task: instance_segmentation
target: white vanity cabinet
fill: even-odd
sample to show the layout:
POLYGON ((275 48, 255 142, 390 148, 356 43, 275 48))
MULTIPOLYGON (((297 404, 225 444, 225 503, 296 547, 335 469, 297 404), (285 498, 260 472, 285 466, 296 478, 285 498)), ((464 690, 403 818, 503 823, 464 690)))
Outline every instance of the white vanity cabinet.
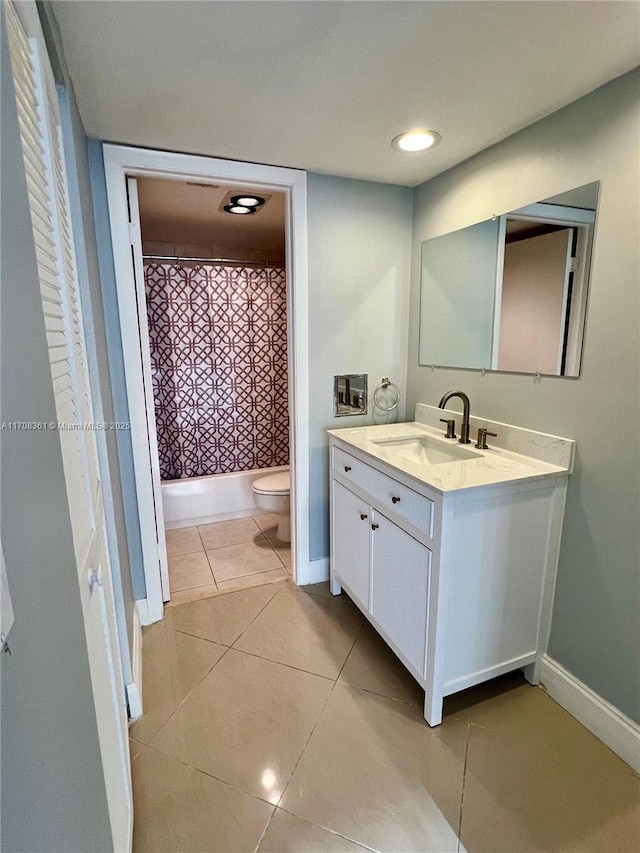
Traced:
POLYGON ((331 482, 331 591, 337 595, 343 587, 425 691, 425 717, 430 726, 441 722, 443 697, 514 669, 524 668, 527 679, 536 683, 539 660, 546 644, 566 485, 566 473, 441 492, 339 438, 340 431, 330 432, 331 482))
POLYGON ((333 532, 334 576, 339 578, 360 608, 371 615, 386 640, 392 644, 415 676, 421 678, 424 667, 427 610, 425 604, 428 600, 431 559, 431 551, 363 499, 336 480, 332 483, 333 495, 333 532))

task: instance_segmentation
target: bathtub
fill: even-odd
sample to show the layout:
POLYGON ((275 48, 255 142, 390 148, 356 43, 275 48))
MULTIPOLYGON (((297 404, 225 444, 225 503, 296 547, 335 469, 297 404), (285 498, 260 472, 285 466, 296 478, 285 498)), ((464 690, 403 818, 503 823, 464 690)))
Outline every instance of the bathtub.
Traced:
POLYGON ((228 520, 260 514, 260 510, 256 507, 253 499, 252 484, 259 477, 288 470, 288 465, 270 468, 165 481, 161 482, 161 494, 166 529, 171 529, 228 520))

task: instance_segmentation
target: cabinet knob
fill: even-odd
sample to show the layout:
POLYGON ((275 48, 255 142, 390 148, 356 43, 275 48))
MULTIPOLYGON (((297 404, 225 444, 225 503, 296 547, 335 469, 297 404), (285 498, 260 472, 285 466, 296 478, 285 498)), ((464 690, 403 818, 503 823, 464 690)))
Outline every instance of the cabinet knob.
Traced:
POLYGON ((351 466, 344 466, 345 473, 351 471, 351 466))
POLYGON ((368 516, 366 515, 368 514, 362 514, 361 512, 360 517, 361 520, 366 520, 368 516))
POLYGON ((392 503, 395 504, 400 502, 401 498, 398 496, 392 496, 392 503))
POLYGON ((375 523, 371 524, 371 529, 373 530, 377 530, 379 527, 379 525, 375 523))

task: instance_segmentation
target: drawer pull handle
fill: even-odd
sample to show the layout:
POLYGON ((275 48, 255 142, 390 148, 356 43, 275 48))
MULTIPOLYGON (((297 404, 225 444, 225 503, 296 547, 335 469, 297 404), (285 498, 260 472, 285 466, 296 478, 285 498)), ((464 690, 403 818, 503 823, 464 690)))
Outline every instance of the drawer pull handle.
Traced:
POLYGON ((401 498, 398 496, 392 496, 392 503, 395 504, 400 502, 401 498))
POLYGON ((362 514, 361 512, 360 517, 361 520, 366 520, 368 516, 366 515, 368 514, 362 514))
POLYGON ((351 466, 344 466, 345 473, 351 471, 351 466))
POLYGON ((374 523, 370 525, 372 530, 377 530, 379 527, 379 525, 374 523))

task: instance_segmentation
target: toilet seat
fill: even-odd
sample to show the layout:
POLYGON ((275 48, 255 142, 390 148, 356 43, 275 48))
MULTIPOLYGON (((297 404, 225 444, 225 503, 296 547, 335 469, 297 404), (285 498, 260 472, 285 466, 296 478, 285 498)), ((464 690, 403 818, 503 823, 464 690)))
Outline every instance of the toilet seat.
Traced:
POLYGON ((290 475, 289 471, 285 471, 265 476, 255 480, 252 487, 254 492, 262 494, 279 494, 284 495, 290 493, 290 475))

